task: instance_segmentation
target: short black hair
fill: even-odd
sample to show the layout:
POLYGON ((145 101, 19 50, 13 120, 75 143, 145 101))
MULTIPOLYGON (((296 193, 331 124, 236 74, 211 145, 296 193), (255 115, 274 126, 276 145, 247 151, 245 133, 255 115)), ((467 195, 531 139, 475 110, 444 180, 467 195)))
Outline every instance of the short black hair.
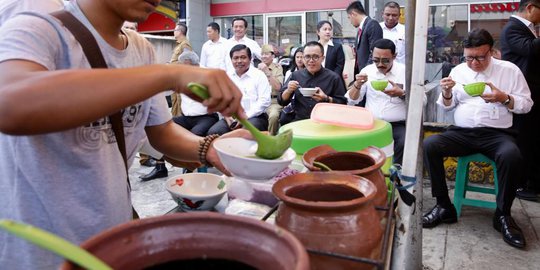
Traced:
POLYGON ((383 10, 387 7, 400 9, 400 5, 396 2, 392 1, 390 1, 386 3, 385 4, 383 8, 383 10))
POLYGON ((326 24, 330 25, 331 28, 333 28, 332 23, 330 21, 326 20, 321 20, 323 21, 319 21, 317 25, 317 32, 319 32, 322 27, 326 24))
POLYGON ((230 52, 230 57, 232 60, 233 53, 238 51, 245 50, 246 50, 248 57, 251 61, 252 57, 252 54, 250 48, 243 44, 238 44, 233 47, 232 48, 230 52))
POLYGON ((529 4, 533 4, 537 6, 540 6, 540 0, 521 0, 519 4, 518 12, 519 11, 520 12, 524 11, 527 5, 529 4))
POLYGON ((316 46, 320 48, 322 54, 324 54, 324 49, 323 45, 322 45, 317 41, 312 41, 308 42, 304 45, 303 50, 304 52, 305 50, 305 48, 311 46, 316 46))
POLYGON ((352 12, 350 11, 355 11, 357 13, 362 14, 366 14, 365 10, 361 2, 359 1, 352 1, 348 6, 346 10, 347 14, 349 14, 352 12))
POLYGON ((212 27, 211 28, 219 33, 220 33, 220 28, 219 24, 216 23, 216 22, 212 22, 208 24, 208 27, 212 27))
POLYGON ((178 31, 180 31, 183 35, 187 35, 188 29, 187 25, 185 23, 181 22, 180 21, 177 25, 178 31))
POLYGON ((396 48, 394 42, 388 39, 383 39, 380 39, 374 42, 372 47, 371 49, 373 52, 374 48, 383 49, 388 49, 391 51, 392 55, 395 55, 396 48))
POLYGON ((233 26, 236 20, 237 21, 243 21, 245 28, 249 27, 248 26, 248 24, 247 20, 241 17, 235 17, 234 19, 233 17, 232 24, 233 26))
POLYGON ((494 40, 492 36, 487 30, 477 28, 470 31, 467 37, 463 42, 463 47, 466 48, 472 48, 479 47, 483 45, 489 45, 491 49, 492 46, 493 48, 494 40))

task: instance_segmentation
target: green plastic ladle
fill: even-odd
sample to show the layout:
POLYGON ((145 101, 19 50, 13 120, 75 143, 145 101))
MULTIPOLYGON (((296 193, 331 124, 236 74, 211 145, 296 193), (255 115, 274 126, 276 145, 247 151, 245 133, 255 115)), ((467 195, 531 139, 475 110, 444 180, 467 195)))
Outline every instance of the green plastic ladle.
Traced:
MULTIPOLYGON (((241 119, 234 114, 233 117, 237 119, 253 136, 257 142, 258 146, 255 155, 264 159, 276 159, 282 156, 285 152, 291 145, 292 141, 292 130, 287 130, 275 136, 267 135, 263 133, 254 126, 248 121, 244 119, 241 119)), ((196 83, 191 82, 186 86, 196 95, 202 99, 208 99, 210 96, 207 88, 203 85, 196 83)))
POLYGON ((44 249, 49 250, 82 267, 91 270, 114 270, 101 260, 82 248, 73 244, 66 240, 58 236, 51 233, 30 225, 6 219, 0 219, 0 228, 4 230, 28 241, 44 249))

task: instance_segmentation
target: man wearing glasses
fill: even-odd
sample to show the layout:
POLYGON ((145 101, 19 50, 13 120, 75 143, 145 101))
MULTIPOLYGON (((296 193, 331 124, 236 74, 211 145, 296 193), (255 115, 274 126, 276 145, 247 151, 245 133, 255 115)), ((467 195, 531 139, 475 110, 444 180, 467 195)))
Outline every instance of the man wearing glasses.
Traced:
POLYGON ((396 61, 396 47, 392 40, 386 39, 378 39, 374 44, 372 61, 374 63, 365 67, 355 77, 355 81, 349 86, 348 91, 345 96, 348 100, 348 105, 356 105, 367 96, 365 107, 372 112, 376 118, 389 122, 392 126, 394 145, 394 155, 393 162, 401 164, 402 162, 405 134, 405 125, 407 106, 406 107, 404 86, 405 82, 405 66, 396 61), (385 80, 389 83, 383 91, 375 90, 369 82, 373 80, 385 80))
MULTIPOLYGON (((511 16, 502 31, 500 40, 502 55, 502 59, 509 61, 515 64, 520 68, 524 75, 530 88, 533 101, 540 102, 540 39, 534 25, 540 23, 540 0, 521 0, 517 14, 511 16)), ((539 201, 540 185, 540 176, 537 172, 536 167, 540 159, 540 131, 531 127, 540 123, 540 112, 539 105, 535 105, 528 114, 514 115, 514 125, 519 131, 519 135, 517 140, 518 144, 526 163, 525 172, 525 179, 526 183, 520 183, 517 193, 517 198, 533 201, 539 201)))
POLYGON ((526 244, 522 231, 511 216, 511 207, 516 194, 516 185, 524 176, 524 161, 516 143, 516 132, 512 128, 513 114, 523 114, 529 112, 533 104, 527 83, 520 69, 512 63, 492 58, 491 50, 494 42, 492 36, 485 29, 473 29, 463 43, 465 62, 451 70, 450 76, 442 79, 440 84, 443 89, 437 103, 446 110, 455 109, 454 117, 455 125, 442 133, 424 139, 424 159, 432 184, 432 196, 436 198, 437 204, 423 216, 423 228, 431 228, 443 223, 452 223, 457 222, 456 210, 450 200, 445 180, 443 158, 449 156, 463 156, 480 152, 495 162, 498 174, 498 192, 496 200, 497 207, 493 219, 493 227, 502 233, 503 240, 513 247, 524 248, 526 244), (470 96, 463 90, 463 83, 486 82, 487 87, 480 96, 470 96))
POLYGON ((284 84, 277 98, 280 105, 285 106, 289 104, 293 95, 295 96, 295 101, 293 105, 296 115, 293 121, 309 119, 313 108, 317 103, 322 102, 346 104, 346 100, 344 96, 346 90, 342 79, 337 74, 330 70, 323 67, 322 63, 324 59, 324 49, 322 45, 314 40, 304 45, 303 54, 305 69, 294 71, 289 78, 289 81, 284 84), (311 96, 303 96, 298 88, 315 88, 318 90, 311 96))

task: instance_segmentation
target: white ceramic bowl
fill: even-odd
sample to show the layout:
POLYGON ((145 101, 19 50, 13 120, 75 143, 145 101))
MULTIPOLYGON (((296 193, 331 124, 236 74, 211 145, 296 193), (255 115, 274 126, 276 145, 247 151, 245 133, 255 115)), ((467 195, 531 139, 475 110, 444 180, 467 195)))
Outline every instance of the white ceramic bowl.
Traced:
POLYGON ((209 210, 215 207, 227 191, 227 185, 223 176, 209 173, 188 173, 169 178, 166 182, 166 189, 171 195, 174 201, 176 201, 183 210, 188 211, 209 210))
POLYGON ((247 180, 269 180, 278 174, 290 164, 296 157, 296 153, 290 147, 281 157, 272 160, 264 159, 255 156, 257 145, 256 141, 249 140, 242 138, 220 138, 214 142, 213 146, 217 150, 219 158, 225 167, 233 176, 247 180))
POLYGON ((299 88, 299 91, 303 94, 301 95, 310 97, 314 95, 317 91, 317 88, 299 88))

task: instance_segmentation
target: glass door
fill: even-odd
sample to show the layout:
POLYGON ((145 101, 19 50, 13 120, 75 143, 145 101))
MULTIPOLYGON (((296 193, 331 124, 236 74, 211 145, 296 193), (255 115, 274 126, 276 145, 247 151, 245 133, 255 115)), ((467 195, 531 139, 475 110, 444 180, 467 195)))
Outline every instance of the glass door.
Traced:
POLYGON ((306 42, 305 31, 306 33, 305 18, 305 13, 297 13, 293 14, 288 14, 266 15, 265 26, 265 44, 271 44, 277 48, 279 53, 280 58, 285 56, 289 56, 291 49, 301 46, 306 42))

